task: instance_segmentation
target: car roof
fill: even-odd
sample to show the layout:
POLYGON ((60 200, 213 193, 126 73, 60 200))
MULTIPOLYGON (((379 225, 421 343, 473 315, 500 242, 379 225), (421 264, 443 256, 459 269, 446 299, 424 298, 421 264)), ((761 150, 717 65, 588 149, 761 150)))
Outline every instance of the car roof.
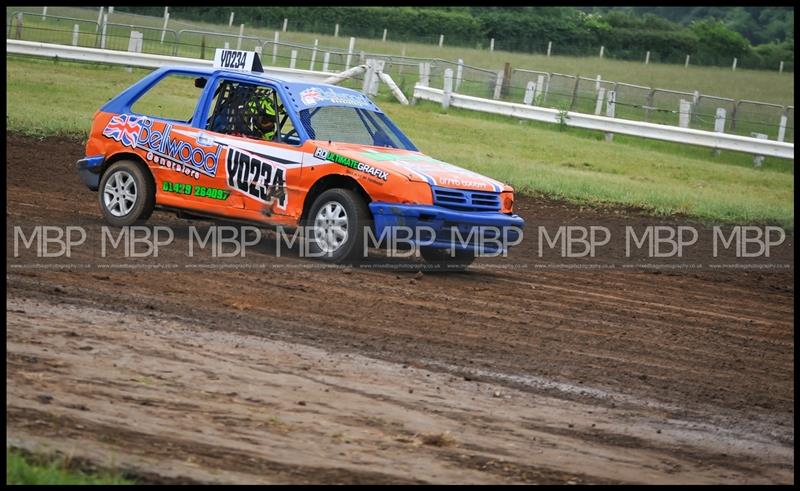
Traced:
POLYGON ((380 109, 365 95, 355 90, 335 85, 315 82, 308 82, 273 76, 260 72, 251 72, 219 68, 185 67, 172 66, 162 68, 166 70, 178 69, 195 73, 199 75, 208 77, 221 76, 237 80, 256 83, 266 82, 281 86, 287 93, 289 100, 283 103, 290 102, 297 111, 301 110, 327 106, 352 107, 382 113, 380 109))

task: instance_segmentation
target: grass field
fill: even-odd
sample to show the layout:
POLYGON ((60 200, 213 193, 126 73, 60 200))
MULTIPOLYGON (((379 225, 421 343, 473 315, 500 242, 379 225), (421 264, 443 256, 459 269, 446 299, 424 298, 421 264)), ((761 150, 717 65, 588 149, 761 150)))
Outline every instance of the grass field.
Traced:
MULTIPOLYGON (((613 142, 604 142, 600 133, 570 129, 561 132, 556 125, 520 122, 514 119, 452 109, 445 113, 436 105, 401 106, 382 97, 380 104, 422 151, 442 160, 466 167, 509 183, 522 193, 540 193, 582 202, 634 205, 662 214, 681 213, 702 219, 745 222, 770 222, 793 228, 793 195, 794 161, 767 159, 762 169, 753 169, 750 155, 724 152, 718 157, 711 157, 711 150, 617 135, 613 142)), ((7 57, 7 125, 10 130, 40 135, 62 134, 85 138, 93 114, 100 105, 143 76, 147 71, 135 69, 130 74, 120 67, 87 65, 12 57, 7 57)), ((197 94, 188 94, 184 103, 192 103, 197 94)))
MULTIPOLYGON (((512 67, 593 77, 599 74, 606 80, 691 92, 696 90, 704 94, 737 99, 745 99, 784 105, 794 105, 794 73, 778 74, 777 66, 774 71, 748 70, 741 66, 734 72, 730 68, 675 65, 614 60, 609 58, 557 56, 558 46, 554 47, 554 56, 501 51, 502 46, 493 52, 483 49, 447 46, 447 38, 442 48, 437 47, 438 37, 424 43, 404 43, 391 41, 392 32, 390 27, 388 40, 358 38, 354 50, 359 51, 428 58, 439 58, 454 61, 460 58, 468 65, 499 71, 507 61, 512 67)), ((109 19, 109 23, 142 25, 152 28, 143 32, 148 53, 162 50, 166 55, 172 52, 169 36, 164 44, 160 44, 161 19, 115 12, 109 19)), ((244 35, 273 40, 275 28, 257 28, 247 25, 247 19, 237 19, 231 29, 226 24, 220 25, 170 19, 169 29, 190 29, 238 34, 238 22, 246 22, 244 35)), ((329 35, 312 33, 292 32, 290 19, 290 32, 280 32, 280 41, 310 45, 318 38, 320 47, 347 49, 349 41, 347 36, 333 37, 333 23, 329 35)), ((98 8, 50 7, 47 14, 87 19, 96 22, 98 8)), ((185 34, 178 55, 199 57, 200 37, 185 34)), ((113 49, 127 49, 130 28, 117 28, 120 38, 110 41, 116 44, 113 49)), ((53 42, 70 43, 73 21, 64 21, 59 28, 64 31, 53 42)), ((41 7, 7 6, 7 24, 11 13, 18 11, 41 13, 41 7)), ((288 65, 290 48, 280 47, 278 64, 288 65)), ((25 16, 25 25, 33 27, 49 25, 40 21, 40 17, 25 16)), ((208 37, 207 42, 221 46, 225 39, 208 37)), ((91 28, 91 35, 84 33, 89 38, 94 39, 94 26, 81 26, 81 33, 91 28)), ((241 48, 252 49, 252 41, 246 41, 241 48)), ((322 59, 321 54, 317 58, 317 70, 321 67, 322 59)), ((206 58, 213 56, 213 49, 208 48, 206 58)), ((236 39, 227 39, 234 48, 236 39)), ((307 61, 297 66, 307 68, 307 61)), ((309 57, 301 51, 300 58, 309 57)), ((410 67, 408 71, 415 71, 417 67, 410 67)), ((109 29, 109 35, 116 34, 109 29)), ((58 24, 51 20, 50 25, 58 24)))
POLYGON ((92 484, 135 484, 130 481, 113 472, 91 473, 86 473, 79 470, 72 469, 66 460, 52 460, 41 458, 33 458, 7 448, 7 485, 21 484, 30 485, 63 484, 71 485, 92 484))

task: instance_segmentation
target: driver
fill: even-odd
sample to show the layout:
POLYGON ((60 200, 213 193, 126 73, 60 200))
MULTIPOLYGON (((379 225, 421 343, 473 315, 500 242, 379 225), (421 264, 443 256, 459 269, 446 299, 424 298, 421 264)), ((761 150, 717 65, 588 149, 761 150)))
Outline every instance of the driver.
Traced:
POLYGON ((261 139, 272 141, 275 134, 275 128, 276 112, 274 107, 272 93, 269 91, 256 91, 250 100, 245 105, 244 117, 247 125, 260 135, 261 139))

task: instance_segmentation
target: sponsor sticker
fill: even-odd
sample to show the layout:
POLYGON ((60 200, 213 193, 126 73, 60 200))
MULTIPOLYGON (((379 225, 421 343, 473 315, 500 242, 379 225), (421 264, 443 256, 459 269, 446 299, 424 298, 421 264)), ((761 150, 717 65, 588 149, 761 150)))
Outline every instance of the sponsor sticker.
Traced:
POLYGON ((304 105, 309 106, 313 106, 321 102, 328 102, 332 104, 360 107, 365 107, 369 105, 371 101, 361 94, 354 94, 337 91, 331 88, 324 89, 316 87, 309 87, 299 93, 300 98, 304 105))
POLYGON ((113 116, 102 133, 106 137, 119 142, 131 148, 138 148, 147 151, 147 159, 157 164, 199 179, 200 173, 215 178, 219 162, 222 146, 218 145, 197 145, 180 139, 173 134, 173 124, 156 122, 148 117, 123 114, 113 116))
POLYGON ((323 148, 317 147, 314 153, 314 156, 320 159, 327 160, 375 177, 384 181, 387 181, 389 175, 387 171, 373 167, 369 165, 329 151, 323 148))
POLYGON ((227 172, 227 183, 230 188, 268 205, 276 204, 279 208, 284 209, 287 203, 286 182, 286 170, 284 166, 263 156, 249 153, 237 148, 229 148, 226 164, 227 172))

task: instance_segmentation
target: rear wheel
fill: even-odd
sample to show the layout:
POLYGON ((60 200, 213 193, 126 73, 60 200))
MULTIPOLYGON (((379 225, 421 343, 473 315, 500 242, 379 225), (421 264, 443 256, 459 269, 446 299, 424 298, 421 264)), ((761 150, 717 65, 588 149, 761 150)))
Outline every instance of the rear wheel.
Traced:
POLYGON ((130 160, 123 160, 115 163, 106 171, 101 180, 98 192, 101 210, 107 222, 115 226, 127 226, 148 219, 152 213, 155 203, 155 191, 150 177, 140 165, 130 160))
POLYGON ((471 265, 475 258, 474 253, 470 250, 456 250, 453 255, 449 249, 438 249, 426 247, 421 247, 420 252, 422 256, 429 265, 434 266, 439 270, 448 271, 461 271, 465 270, 471 265))
POLYGON ((310 240, 309 249, 313 257, 317 257, 325 261, 336 263, 346 263, 353 262, 366 258, 365 238, 366 228, 372 225, 371 215, 367 206, 362 197, 355 192, 347 189, 336 188, 328 190, 319 195, 312 204, 306 225, 311 228, 307 232, 306 237, 310 240))

